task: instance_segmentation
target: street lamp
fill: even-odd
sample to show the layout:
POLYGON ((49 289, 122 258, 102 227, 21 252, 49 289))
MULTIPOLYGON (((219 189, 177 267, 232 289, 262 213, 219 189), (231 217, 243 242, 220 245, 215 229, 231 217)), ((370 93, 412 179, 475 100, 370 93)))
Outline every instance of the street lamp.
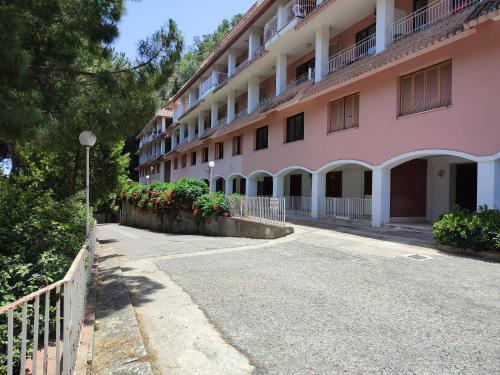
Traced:
POLYGON ((150 185, 149 184, 150 175, 148 175, 150 174, 146 175, 146 185, 150 185))
POLYGON ((209 167, 209 184, 210 192, 212 189, 212 171, 215 166, 215 162, 213 161, 209 161, 208 165, 209 167))
POLYGON ((89 196, 89 156, 90 148, 95 145, 97 139, 95 135, 90 131, 83 131, 79 136, 79 140, 81 144, 86 148, 86 235, 88 238, 90 231, 90 217, 89 196))

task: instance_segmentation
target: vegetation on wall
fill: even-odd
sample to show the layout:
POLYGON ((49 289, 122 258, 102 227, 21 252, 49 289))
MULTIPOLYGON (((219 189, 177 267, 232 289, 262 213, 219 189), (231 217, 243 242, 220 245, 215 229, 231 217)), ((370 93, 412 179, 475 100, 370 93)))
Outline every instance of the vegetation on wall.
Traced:
POLYGON ((477 251, 500 251, 500 211, 488 209, 487 207, 482 207, 476 212, 471 212, 464 210, 458 210, 444 214, 436 221, 433 227, 433 233, 438 243, 463 249, 471 249, 477 251))

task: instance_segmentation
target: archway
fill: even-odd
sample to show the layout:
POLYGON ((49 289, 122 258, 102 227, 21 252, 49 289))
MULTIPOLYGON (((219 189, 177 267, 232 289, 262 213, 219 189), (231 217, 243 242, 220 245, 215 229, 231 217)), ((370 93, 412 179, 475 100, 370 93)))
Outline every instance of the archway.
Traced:
POLYGON ((226 194, 235 194, 246 195, 246 179, 243 175, 239 174, 236 174, 231 176, 227 179, 229 183, 228 186, 228 190, 227 188, 226 194))
POLYGON ((312 203, 312 171, 306 168, 292 166, 294 167, 288 167, 280 171, 276 176, 277 182, 275 196, 285 198, 285 205, 288 215, 296 216, 311 215, 312 203))
POLYGON ((247 179, 247 187, 246 192, 248 197, 257 196, 263 196, 272 197, 274 192, 273 181, 273 176, 270 172, 263 170, 259 170, 250 174, 247 179))

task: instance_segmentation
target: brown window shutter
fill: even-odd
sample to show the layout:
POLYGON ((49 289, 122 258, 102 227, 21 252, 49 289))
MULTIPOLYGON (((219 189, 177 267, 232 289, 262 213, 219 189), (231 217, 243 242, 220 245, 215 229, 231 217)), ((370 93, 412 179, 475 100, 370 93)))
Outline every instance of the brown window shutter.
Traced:
POLYGON ((439 81, 438 83, 439 73, 438 75, 439 67, 434 67, 427 70, 426 81, 426 109, 428 110, 440 107, 440 102, 438 94, 439 81))
POLYGON ((353 119, 353 126, 355 127, 359 127, 359 104, 360 96, 361 95, 358 94, 354 95, 354 100, 353 119))
POLYGON ((440 106, 447 106, 451 105, 452 77, 452 64, 450 60, 440 66, 439 82, 440 90, 440 106))
POLYGON ((344 127, 345 129, 349 129, 353 127, 353 111, 354 103, 353 96, 350 96, 345 98, 345 120, 344 127))
POLYGON ((401 90, 400 94, 401 98, 401 102, 400 115, 405 115, 409 114, 413 112, 413 94, 412 96, 413 81, 412 76, 401 77, 401 90))
POLYGON ((413 92, 414 98, 414 112, 421 112, 426 110, 425 102, 425 75, 426 77, 425 71, 415 74, 414 79, 414 88, 413 92))

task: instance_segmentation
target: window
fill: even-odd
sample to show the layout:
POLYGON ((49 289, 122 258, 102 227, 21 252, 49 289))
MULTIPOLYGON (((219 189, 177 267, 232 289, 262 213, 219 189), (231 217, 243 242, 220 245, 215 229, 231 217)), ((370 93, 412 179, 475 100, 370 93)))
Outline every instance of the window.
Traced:
POLYGON ((232 145, 233 147, 232 152, 233 156, 240 155, 242 154, 242 137, 241 135, 233 138, 233 142, 232 145))
POLYGON ((187 156, 185 153, 183 156, 182 154, 181 161, 181 168, 185 168, 187 165, 187 156))
POLYGON ((258 150, 264 149, 268 148, 268 126, 264 126, 257 129, 256 130, 256 140, 255 149, 258 150))
POLYGON ((286 129, 286 143, 294 142, 300 140, 304 140, 304 113, 301 113, 294 116, 287 118, 286 129))
POLYGON ((174 158, 173 163, 174 167, 173 165, 174 169, 178 169, 178 158, 174 158))
POLYGON ((217 142, 219 143, 215 143, 215 159, 218 160, 223 159, 224 155, 224 144, 221 142, 217 142))
POLYGON ((360 44, 362 42, 369 37, 375 34, 376 32, 376 24, 374 23, 361 31, 357 33, 355 38, 356 40, 356 45, 360 44))
POLYGON ((209 151, 208 147, 204 147, 202 150, 202 163, 208 163, 209 159, 209 151))
POLYGON ((399 115, 401 116, 426 111, 437 108, 451 106, 451 93, 452 65, 451 61, 448 61, 401 77, 400 82, 400 104, 399 115))
POLYGON ((196 152, 192 152, 191 155, 191 166, 192 166, 196 165, 197 161, 196 158, 197 160, 197 154, 196 152))
POLYGON ((359 94, 355 94, 335 101, 331 103, 330 107, 330 120, 328 132, 332 132, 359 127, 359 102, 360 98, 359 94))

